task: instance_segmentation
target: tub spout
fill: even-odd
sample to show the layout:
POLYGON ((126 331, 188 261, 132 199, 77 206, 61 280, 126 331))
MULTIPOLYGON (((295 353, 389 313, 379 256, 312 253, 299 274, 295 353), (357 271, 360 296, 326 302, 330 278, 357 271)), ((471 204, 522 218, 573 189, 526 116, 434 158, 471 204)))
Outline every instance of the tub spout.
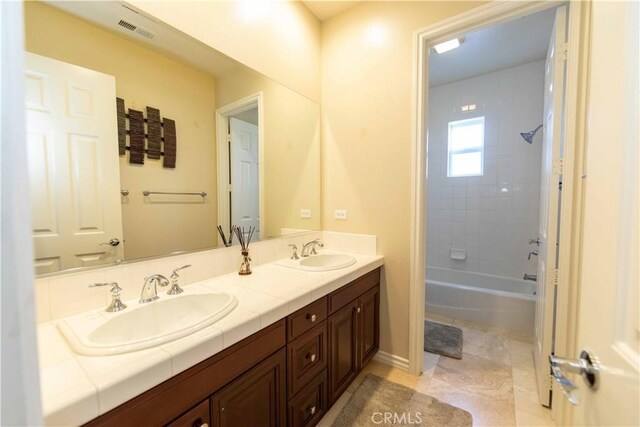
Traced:
POLYGON ((534 275, 530 275, 525 273, 523 277, 524 280, 527 280, 536 282, 537 280, 537 275, 533 274, 534 275))

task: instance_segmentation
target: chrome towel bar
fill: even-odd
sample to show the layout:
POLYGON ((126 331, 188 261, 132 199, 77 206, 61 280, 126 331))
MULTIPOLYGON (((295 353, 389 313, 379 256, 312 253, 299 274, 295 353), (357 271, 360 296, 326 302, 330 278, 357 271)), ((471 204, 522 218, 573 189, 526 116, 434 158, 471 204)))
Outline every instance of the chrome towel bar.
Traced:
POLYGON ((152 194, 174 195, 197 195, 203 197, 203 198, 207 196, 207 193, 203 191, 204 192, 168 192, 152 191, 144 189, 142 193, 144 196, 148 196, 152 194))

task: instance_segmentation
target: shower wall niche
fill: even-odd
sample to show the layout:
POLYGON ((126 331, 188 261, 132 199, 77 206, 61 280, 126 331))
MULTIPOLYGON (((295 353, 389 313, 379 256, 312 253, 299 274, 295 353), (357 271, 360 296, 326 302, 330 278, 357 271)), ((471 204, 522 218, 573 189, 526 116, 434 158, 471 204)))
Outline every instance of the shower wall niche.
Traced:
POLYGON ((443 267, 521 279, 524 273, 536 274, 537 258, 527 261, 528 252, 538 249, 536 245, 528 245, 528 239, 537 237, 538 230, 542 130, 537 133, 532 144, 527 144, 519 134, 533 129, 543 121, 544 59, 441 86, 430 88, 429 108, 427 226, 427 266, 443 267), (463 177, 447 177, 449 123, 484 116, 483 175, 463 177), (464 254, 467 259, 451 259, 453 249, 457 258, 464 254))

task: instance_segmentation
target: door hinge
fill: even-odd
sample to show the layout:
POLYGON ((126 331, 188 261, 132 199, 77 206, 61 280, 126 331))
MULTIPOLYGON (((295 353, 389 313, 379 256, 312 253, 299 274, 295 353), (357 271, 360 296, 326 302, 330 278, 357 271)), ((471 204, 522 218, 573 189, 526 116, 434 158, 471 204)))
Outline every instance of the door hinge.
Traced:
POLYGON ((557 53, 557 58, 561 60, 567 60, 568 54, 568 43, 563 43, 563 44, 559 46, 557 53))
POLYGON ((232 184, 229 184, 228 187, 228 192, 232 192, 232 184))
POLYGON ((553 269, 553 284, 556 286, 558 286, 559 282, 559 269, 555 268, 557 269, 553 269))
POLYGON ((551 390, 553 386, 553 383, 554 379, 553 374, 549 374, 545 379, 545 388, 551 390))
POLYGON ((553 173, 557 175, 562 175, 563 173, 563 160, 562 158, 558 158, 553 161, 553 173))
POLYGON ((227 142, 230 143, 232 142, 232 138, 230 132, 227 136, 227 142))

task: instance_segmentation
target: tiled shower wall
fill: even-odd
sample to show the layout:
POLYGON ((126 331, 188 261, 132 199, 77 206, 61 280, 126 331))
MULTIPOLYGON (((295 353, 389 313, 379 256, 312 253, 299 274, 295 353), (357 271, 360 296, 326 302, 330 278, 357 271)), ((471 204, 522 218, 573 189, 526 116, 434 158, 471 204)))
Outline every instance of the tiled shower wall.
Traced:
POLYGON ((528 239, 536 237, 538 225, 542 129, 537 133, 532 146, 525 142, 519 134, 533 129, 543 122, 544 59, 499 71, 436 87, 430 88, 429 111, 427 225, 427 266, 445 267, 521 279, 524 273, 536 274, 536 257, 527 262, 528 251, 538 249, 528 244, 528 239), (447 178, 447 152, 448 122, 470 118, 485 116, 484 176, 447 178), (452 260, 449 253, 452 248, 466 250, 466 260, 452 260), (476 104, 476 110, 463 112, 460 106, 476 104))

